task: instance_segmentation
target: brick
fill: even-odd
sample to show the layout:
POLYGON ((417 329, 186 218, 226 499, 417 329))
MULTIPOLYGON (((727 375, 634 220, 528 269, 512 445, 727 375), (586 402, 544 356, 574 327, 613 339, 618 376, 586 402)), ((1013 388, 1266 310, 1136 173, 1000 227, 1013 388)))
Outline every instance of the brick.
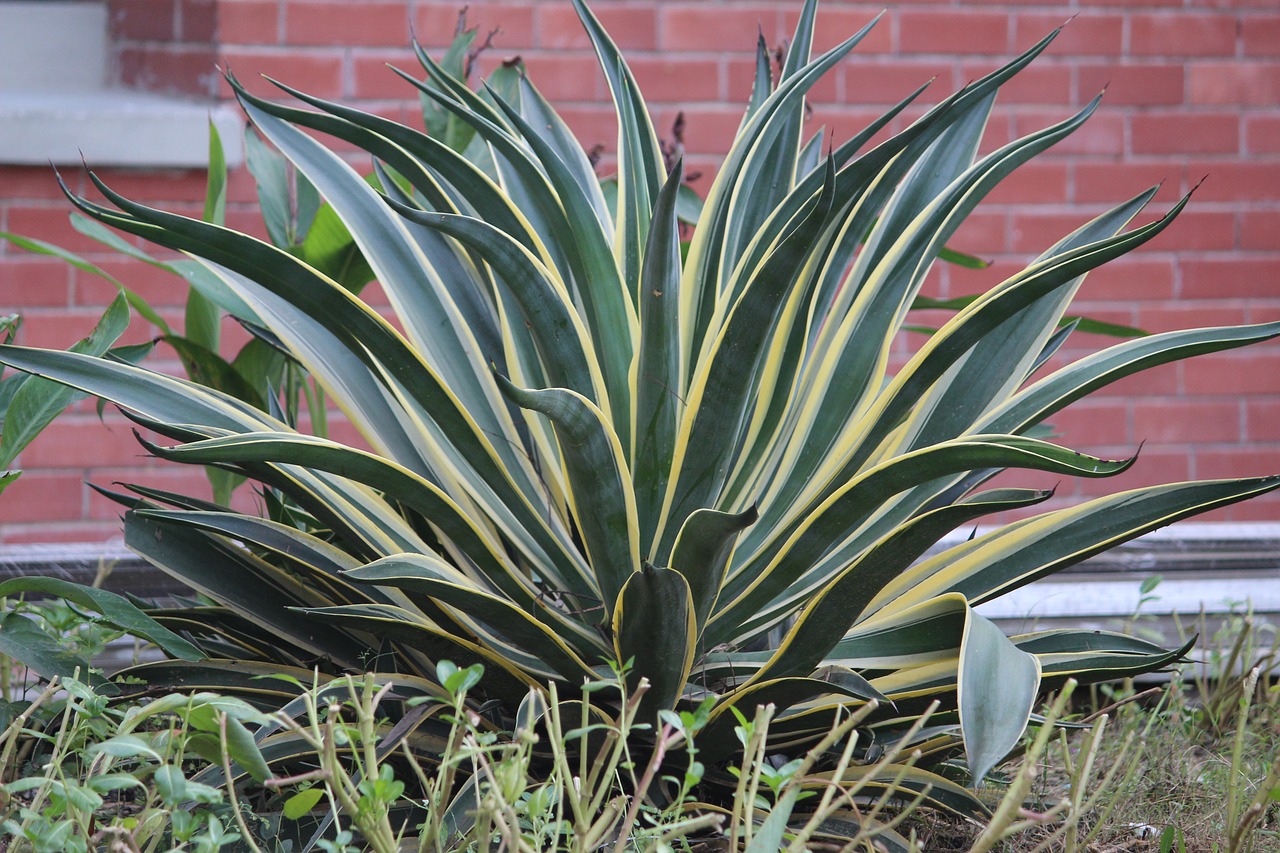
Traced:
POLYGON ((1174 199, 1181 190, 1181 167, 1171 163, 1141 164, 1125 162, 1079 162, 1074 169, 1074 200, 1078 202, 1095 202, 1114 204, 1137 194, 1146 188, 1159 185, 1161 189, 1156 198, 1174 199))
POLYGON ((1083 12, 1065 20, 1062 14, 1037 14, 1019 13, 1014 19, 1017 49, 1026 49, 1057 28, 1062 28, 1049 49, 1050 55, 1057 57, 1101 56, 1112 57, 1122 54, 1124 18, 1120 15, 1095 12, 1083 12))
POLYGON ((80 421, 70 418, 56 420, 43 431, 23 453, 23 464, 38 468, 60 469, 69 468, 88 468, 105 464, 137 464, 147 454, 133 436, 131 428, 122 423, 117 423, 108 428, 93 421, 80 421))
POLYGON ((1233 63, 1197 63, 1189 66, 1189 102, 1195 104, 1212 104, 1262 106, 1271 106, 1280 101, 1280 63, 1233 63))
POLYGON ((1182 282, 1181 295, 1185 298, 1267 297, 1275 294, 1275 283, 1280 274, 1280 256, 1259 260, 1251 257, 1189 258, 1182 262, 1182 282))
POLYGON ((596 58, 592 54, 565 55, 548 54, 526 57, 529 78, 534 82, 544 97, 555 105, 565 101, 591 101, 606 98, 606 83, 596 58))
MULTIPOLYGON (((1095 113, 1079 128, 1049 149, 1048 157, 1074 157, 1080 155, 1097 155, 1118 156, 1124 153, 1125 127, 1124 116, 1115 111, 1104 109, 1095 113)), ((1015 130, 1020 137, 1056 124, 1068 116, 1068 110, 1048 111, 1037 109, 1027 109, 1015 113, 1015 130)))
POLYGON ((1248 250, 1274 250, 1280 247, 1280 210, 1251 210, 1240 215, 1240 248, 1248 250))
POLYGON ((1212 395, 1273 394, 1280 393, 1280 355, 1273 346, 1251 348, 1188 360, 1181 365, 1185 393, 1208 396, 1212 395))
POLYGON ((1102 398, 1081 400, 1049 416, 1046 421, 1053 426, 1060 437, 1054 441, 1075 448, 1132 442, 1128 423, 1129 416, 1125 405, 1102 398))
POLYGON ((771 48, 777 45, 783 36, 780 14, 774 6, 759 4, 716 6, 664 3, 658 9, 658 48, 665 51, 712 52, 741 52, 754 53, 759 35, 762 31, 767 44, 771 48))
POLYGON ((1223 201, 1231 202, 1275 200, 1276 188, 1280 186, 1280 162, 1268 162, 1264 160, 1259 162, 1230 161, 1226 162, 1191 162, 1187 164, 1187 176, 1194 181, 1203 176, 1203 182, 1196 191, 1195 198, 1197 202, 1223 201))
POLYGON ((164 206, 173 202, 198 202, 203 204, 207 189, 207 174, 205 169, 169 169, 149 170, 106 168, 95 170, 96 174, 114 191, 123 196, 154 206, 164 206))
POLYGON ((59 542, 75 543, 117 541, 122 537, 119 522, 108 523, 56 522, 47 524, 0 525, 0 540, 8 544, 37 544, 59 542))
POLYGON ((69 219, 70 207, 64 202, 51 201, 46 203, 15 203, 8 207, 4 230, 40 239, 73 252, 81 253, 101 248, 100 244, 73 229, 69 219))
POLYGON ((1005 55, 1011 51, 1010 17, 1002 12, 981 12, 953 10, 905 11, 898 14, 898 45, 901 53, 1005 55))
POLYGON ((659 57, 641 57, 631 60, 630 67, 647 102, 670 102, 680 104, 696 101, 715 101, 721 98, 720 74, 719 63, 713 60, 691 59, 671 59, 659 57))
POLYGON ((222 82, 216 55, 209 45, 172 45, 158 44, 140 49, 126 49, 119 54, 120 71, 123 81, 132 87, 162 94, 205 97, 213 96, 222 82))
POLYGON ((294 45, 345 46, 356 44, 363 46, 402 46, 409 42, 408 15, 405 3, 367 0, 358 4, 343 2, 319 2, 308 0, 308 2, 287 2, 284 8, 284 43, 294 45))
POLYGON ((1009 229, 1008 216, 1001 212, 986 212, 980 208, 968 216, 948 242, 953 247, 964 252, 984 257, 1002 254, 1008 251, 1008 235, 1009 229))
MULTIPOLYGON (((184 279, 170 272, 142 262, 124 258, 102 260, 99 265, 110 274, 153 307, 180 307, 185 306, 189 288, 184 279)), ((117 292, 116 286, 102 277, 81 271, 74 271, 74 304, 91 308, 100 308, 108 304, 117 292)))
POLYGON ((79 475, 65 473, 27 470, 14 483, 7 487, 0 499, 0 518, 6 523, 48 521, 59 519, 78 519, 81 513, 81 483, 79 475))
POLYGON ((1241 137, 1239 116, 1229 113, 1208 113, 1166 112, 1136 114, 1131 119, 1131 143, 1134 154, 1221 154, 1234 153, 1240 150, 1241 137))
MULTIPOLYGON (((709 105, 686 113, 684 138, 686 151, 699 154, 723 154, 731 145, 741 121, 742 111, 737 107, 714 107, 709 105)), ((671 127, 678 111, 669 108, 658 110, 654 117, 654 126, 662 131, 671 127)))
MULTIPOLYGON (((267 97, 279 98, 283 95, 280 90, 263 77, 269 77, 318 97, 334 99, 343 96, 343 61, 340 55, 332 52, 302 53, 280 49, 237 48, 223 52, 224 64, 250 92, 267 97)), ((230 95, 230 89, 224 81, 221 88, 224 95, 230 95)))
POLYGON ((852 104, 895 104, 922 86, 930 85, 916 100, 916 104, 936 104, 951 94, 954 86, 950 64, 942 62, 855 60, 845 68, 845 102, 852 104))
POLYGON ((488 35, 495 32, 492 47, 494 53, 505 56, 509 51, 522 49, 534 43, 535 33, 535 5, 531 3, 486 2, 448 3, 427 2, 416 4, 413 20, 413 33, 424 46, 443 47, 450 45, 459 22, 459 12, 465 8, 465 26, 479 30, 475 45, 483 43, 488 35))
POLYGON ((617 134, 616 118, 611 107, 604 104, 579 105, 570 105, 563 107, 557 106, 557 111, 576 137, 588 151, 594 146, 602 144, 609 153, 616 148, 617 134))
POLYGON ((1090 272, 1083 287, 1083 291, 1090 299, 1132 302, 1168 299, 1174 297, 1174 268, 1171 260, 1157 257, 1147 257, 1148 253, 1135 253, 1106 264, 1090 272))
POLYGON ((1205 300, 1192 303, 1186 301, 1163 304, 1143 304, 1139 306, 1138 327, 1151 333, 1155 333, 1193 328, 1236 325, 1245 321, 1239 302, 1227 302, 1215 303, 1205 300))
MULTIPOLYGON (((1015 104, 1052 105, 1072 103, 1072 71, 1069 65, 1059 64, 1039 60, 1020 71, 1000 87, 997 103, 1002 106, 1015 104)), ((974 63, 964 63, 960 69, 961 79, 966 82, 978 79, 991 69, 986 66, 980 66, 974 63)))
POLYGON ((1241 19, 1240 28, 1243 52, 1245 56, 1280 56, 1280 15, 1252 15, 1241 19))
POLYGON ((1068 198, 1068 166, 1063 163, 1033 161, 1021 166, 1002 180, 986 199, 986 204, 1024 204, 1061 203, 1068 198))
POLYGON ((1011 235, 1012 251, 1022 253, 1040 254, 1083 225, 1089 218, 1074 212, 1040 211, 1029 207, 1019 209, 1013 213, 1011 220, 1011 235))
POLYGON ((1261 115, 1246 117, 1245 141, 1246 149, 1249 154, 1273 154, 1280 153, 1280 116, 1261 115))
POLYGON ((408 50, 395 51, 378 51, 371 53, 364 52, 352 58, 353 96, 360 99, 399 99, 416 96, 416 90, 390 67, 396 68, 422 78, 421 68, 412 52, 408 50))
POLYGON ((1205 479, 1247 478, 1274 475, 1280 468, 1280 445, 1270 447, 1232 448, 1209 448, 1197 449, 1195 456, 1196 476, 1205 479))
POLYGON ((283 31, 283 16, 279 0, 222 0, 218 6, 218 39, 222 45, 274 45, 281 42, 283 31))
MULTIPOLYGON (((657 10, 650 6, 610 6, 597 4, 592 10, 610 36, 624 52, 654 50, 657 45, 657 10)), ((591 43, 574 9, 568 4, 539 4, 536 10, 537 34, 536 45, 541 49, 580 50, 591 48, 591 43)))
MULTIPOLYGON (((61 202, 64 198, 54 168, 46 164, 32 167, 22 166, 0 166, 0 186, 3 188, 5 201, 22 200, 55 200, 61 202)), ((63 174, 63 179, 68 182, 73 191, 78 191, 82 180, 78 170, 69 170, 63 174)))
MULTIPOLYGON (((830 4, 819 6, 813 41, 814 55, 833 48, 875 22, 854 49, 854 55, 895 53, 895 37, 896 23, 890 14, 886 14, 875 20, 883 8, 872 5, 857 7, 830 4)), ((794 33, 799 15, 799 5, 784 9, 784 31, 789 34, 794 33)))
POLYGON ((1233 56, 1236 50, 1237 16, 1221 14, 1206 15, 1196 14, 1134 14, 1129 17, 1129 51, 1134 56, 1196 57, 1201 56, 1233 56))
POLYGON ((1135 8, 1166 8, 1173 7, 1180 8, 1184 6, 1184 0, 1081 0, 1080 5, 1095 7, 1114 7, 1125 11, 1135 8))
POLYGON ((1202 210, 1193 203, 1181 213, 1165 233, 1156 238, 1154 245, 1163 248, 1175 249, 1181 252, 1212 250, 1232 250, 1235 246, 1235 216, 1232 212, 1202 210))
POLYGON ((112 36, 119 40, 148 40, 165 41, 173 39, 178 35, 177 18, 177 0, 112 0, 109 4, 109 25, 112 36))
MULTIPOLYGON (((879 110, 867 110, 850 107, 831 107, 830 105, 816 104, 808 124, 810 134, 820 127, 825 129, 826 139, 837 146, 858 135, 883 115, 879 110)), ((877 132, 861 150, 868 151, 889 138, 892 132, 891 128, 884 128, 877 132)))
POLYGON ((66 306, 69 298, 70 266, 59 259, 28 256, 0 256, 0 313, 8 314, 16 307, 51 307, 66 306))
POLYGON ((1242 406, 1236 401, 1182 399, 1169 402, 1146 401, 1134 407, 1134 439, 1155 444, 1170 444, 1238 441, 1244 437, 1242 406))
POLYGON ((180 0, 178 8, 178 37, 181 41, 210 43, 216 40, 218 25, 218 0, 180 0))
POLYGON ((1280 399, 1251 399, 1245 403, 1245 421, 1247 438, 1252 441, 1259 442, 1263 441, 1280 442, 1280 399))
POLYGON ((1185 79, 1183 64, 1081 64, 1078 70, 1079 91, 1082 98, 1088 98, 1105 89, 1104 103, 1113 106, 1139 106, 1146 107, 1179 104, 1184 100, 1185 79))

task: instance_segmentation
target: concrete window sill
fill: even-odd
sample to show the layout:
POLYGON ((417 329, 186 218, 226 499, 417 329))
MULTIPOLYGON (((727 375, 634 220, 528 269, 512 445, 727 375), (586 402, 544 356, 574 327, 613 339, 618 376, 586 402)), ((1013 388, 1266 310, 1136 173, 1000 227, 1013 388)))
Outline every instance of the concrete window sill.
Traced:
POLYGON ((0 163, 16 165, 78 165, 83 161, 94 167, 199 168, 207 166, 210 120, 219 132, 229 168, 243 161, 241 114, 233 104, 198 103, 144 92, 100 90, 41 92, 0 92, 0 163))

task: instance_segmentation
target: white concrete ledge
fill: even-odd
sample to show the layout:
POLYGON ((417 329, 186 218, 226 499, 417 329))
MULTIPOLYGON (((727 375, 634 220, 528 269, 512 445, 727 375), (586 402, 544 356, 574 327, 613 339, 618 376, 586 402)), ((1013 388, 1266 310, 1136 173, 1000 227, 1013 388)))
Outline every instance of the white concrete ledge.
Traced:
POLYGON ((117 166, 161 168, 200 168, 208 165, 209 121, 218 129, 228 167, 234 167, 243 161, 242 115, 235 105, 228 103, 200 103, 143 92, 103 89, 82 91, 0 92, 0 163, 24 165, 79 165, 82 161, 93 167, 117 166))

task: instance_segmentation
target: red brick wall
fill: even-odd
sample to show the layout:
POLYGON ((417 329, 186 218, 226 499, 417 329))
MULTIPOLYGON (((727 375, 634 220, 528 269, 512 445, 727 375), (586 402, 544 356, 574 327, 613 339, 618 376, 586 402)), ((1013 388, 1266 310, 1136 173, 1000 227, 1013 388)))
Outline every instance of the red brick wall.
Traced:
MULTIPOLYGON (((1006 89, 989 130, 991 146, 1060 119, 1106 86, 1105 104, 1082 131, 1016 174, 977 211, 953 245, 996 261, 984 272, 940 269, 929 287, 938 294, 967 294, 989 285, 1100 210, 1160 181, 1157 210, 1204 179, 1187 213, 1153 244, 1089 277, 1077 308, 1088 315, 1153 330, 1280 319, 1280 13, 1273 0, 1072 0, 1068 2, 947 3, 912 0, 894 5, 863 45, 816 90, 814 117, 842 138, 923 82, 937 77, 923 101, 931 104, 1072 18, 1050 51, 1006 89)), ((414 122, 416 102, 384 64, 416 67, 406 46, 411 28, 431 47, 448 43, 456 17, 456 4, 407 0, 110 0, 121 73, 133 85, 191 94, 210 91, 212 61, 227 64, 256 91, 270 91, 260 72, 323 96, 358 102, 414 122)), ((1193 360, 1120 383, 1054 419, 1067 444, 1105 454, 1126 454, 1145 441, 1141 459, 1124 478, 1061 485, 1059 502, 1151 482, 1280 472, 1280 343, 1193 360)), ((664 133, 682 109, 689 166, 710 176, 738 121, 751 78, 751 55, 758 27, 772 44, 782 41, 793 22, 798 3, 597 0, 595 8, 627 53, 664 133)), ((115 508, 79 484, 124 479, 198 488, 200 473, 146 461, 117 417, 103 429, 87 404, 39 440, 21 460, 27 473, 0 501, 0 541, 95 539, 116 535, 115 508)), ((536 81, 587 143, 612 144, 613 130, 604 88, 569 4, 561 0, 471 2, 468 21, 485 29, 501 27, 486 63, 521 54, 536 81)), ((66 345, 84 332, 110 291, 84 274, 4 248, 0 250, 0 310, 25 313, 24 342, 66 345)), ((0 168, 0 226, 91 252, 95 247, 66 226, 66 210, 46 169, 0 168)), ((197 173, 107 170, 105 177, 128 195, 178 209, 197 210, 203 177, 197 173)), ((184 292, 145 267, 94 254, 166 312, 178 313, 184 292)), ((870 21, 880 6, 826 0, 819 14, 820 48, 870 21)), ((254 228, 252 181, 238 173, 231 184, 231 220, 254 228)), ((1218 519, 1280 519, 1280 499, 1265 499, 1217 514, 1218 519)), ((1080 336, 1069 356, 1109 341, 1080 336)))

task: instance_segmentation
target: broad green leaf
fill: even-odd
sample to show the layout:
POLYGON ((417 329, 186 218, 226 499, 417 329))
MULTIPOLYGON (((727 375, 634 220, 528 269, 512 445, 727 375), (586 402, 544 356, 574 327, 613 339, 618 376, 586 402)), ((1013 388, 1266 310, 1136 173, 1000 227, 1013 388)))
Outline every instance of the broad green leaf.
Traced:
POLYGON ((123 631, 154 643, 168 654, 186 661, 200 660, 205 656, 188 641, 166 629, 124 597, 108 591, 48 577, 19 577, 0 583, 0 598, 21 593, 38 593, 57 596, 100 613, 104 620, 123 631))
POLYGON ((1008 754, 1021 738, 1037 697, 1040 678, 1040 665, 1037 658, 1019 649, 989 620, 971 611, 968 615, 961 647, 957 692, 960 718, 970 773, 975 786, 979 786, 991 768, 1008 754))
POLYGON ((60 640, 41 628, 35 620, 11 610, 0 617, 0 652, 4 657, 29 668, 46 679, 77 677, 90 683, 99 685, 103 683, 101 676, 91 671, 88 658, 69 652, 60 640))
POLYGON ((614 612, 621 589, 640 568, 639 533, 634 491, 618 437, 610 428, 603 413, 587 399, 566 389, 527 390, 518 388, 499 376, 503 391, 517 404, 542 414, 552 421, 559 443, 569 485, 569 503, 595 576, 602 605, 602 622, 614 612))
POLYGON ((689 585, 694 604, 697 632, 700 636, 722 590, 731 554, 738 534, 756 521, 758 515, 753 507, 740 514, 728 514, 706 509, 696 510, 684 523, 673 547, 671 567, 685 576, 689 585))
POLYGON ((649 690, 642 700, 641 713, 655 717, 658 710, 672 708, 682 693, 694 661, 696 622, 690 588, 682 573, 669 569, 646 566, 632 574, 623 588, 612 614, 612 626, 617 660, 630 663, 628 682, 633 688, 641 677, 649 681, 649 690))
MULTIPOLYGON (((49 380, 33 377, 23 382, 13 395, 4 414, 3 433, 0 437, 0 467, 7 467, 27 445, 60 413, 79 398, 73 389, 49 380)), ((112 302, 89 336, 72 345, 69 351, 92 356, 102 356, 127 328, 129 320, 128 304, 124 294, 119 294, 112 302)))

